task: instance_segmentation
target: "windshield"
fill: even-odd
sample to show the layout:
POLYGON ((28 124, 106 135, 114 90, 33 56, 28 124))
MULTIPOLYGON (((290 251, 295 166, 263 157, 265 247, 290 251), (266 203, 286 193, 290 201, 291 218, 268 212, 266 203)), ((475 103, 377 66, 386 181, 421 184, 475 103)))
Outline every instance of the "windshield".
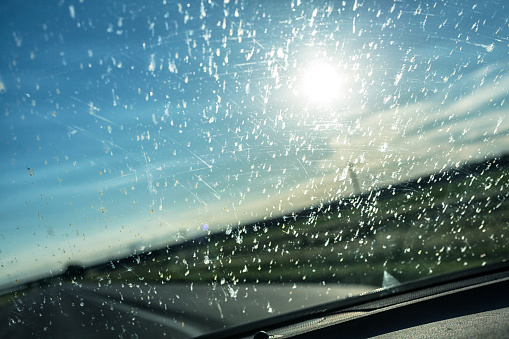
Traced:
MULTIPOLYGON (((497 1, 241 1, 61 1, 3 1, 0 7, 1 202, 0 213, 0 289, 11 297, 1 299, 0 307, 19 307, 2 324, 14 328, 55 307, 41 301, 49 289, 72 304, 57 311, 67 315, 108 294, 101 307, 132 310, 134 320, 125 317, 124 332, 139 333, 144 311, 162 317, 181 329, 177 336, 188 337, 404 282, 503 261, 508 254, 509 121, 506 101, 509 87, 509 18, 507 5, 497 1)), ((43 317, 36 323, 49 330, 56 325, 43 317)), ((78 325, 102 320, 84 316, 78 325)), ((118 334, 119 327, 105 325, 107 331, 118 334)))

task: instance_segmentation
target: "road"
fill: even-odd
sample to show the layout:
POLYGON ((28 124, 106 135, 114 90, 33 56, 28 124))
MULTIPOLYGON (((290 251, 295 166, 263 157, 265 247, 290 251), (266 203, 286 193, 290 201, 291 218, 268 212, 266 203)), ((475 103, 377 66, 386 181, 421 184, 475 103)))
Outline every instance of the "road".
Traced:
POLYGON ((164 285, 143 283, 102 285, 95 284, 77 284, 69 282, 63 282, 54 286, 36 287, 15 301, 5 304, 0 309, 0 338, 81 338, 104 337, 134 338, 143 337, 188 338, 226 327, 249 322, 343 298, 374 289, 369 286, 301 284, 291 284, 281 285, 261 283, 257 284, 218 285, 173 283, 164 285))

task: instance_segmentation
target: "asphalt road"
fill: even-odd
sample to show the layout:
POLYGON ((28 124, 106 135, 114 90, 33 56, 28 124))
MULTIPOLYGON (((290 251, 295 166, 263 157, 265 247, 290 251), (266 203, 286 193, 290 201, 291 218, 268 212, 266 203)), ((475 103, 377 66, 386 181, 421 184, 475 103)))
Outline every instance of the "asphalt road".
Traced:
POLYGON ((231 326, 249 322, 343 298, 374 289, 369 286, 303 284, 278 285, 274 284, 244 284, 230 285, 226 284, 213 286, 202 284, 118 284, 109 285, 75 284, 68 282, 53 286, 36 287, 24 296, 3 306, 0 310, 0 338, 74 338, 113 337, 126 338, 149 337, 186 338, 231 326))

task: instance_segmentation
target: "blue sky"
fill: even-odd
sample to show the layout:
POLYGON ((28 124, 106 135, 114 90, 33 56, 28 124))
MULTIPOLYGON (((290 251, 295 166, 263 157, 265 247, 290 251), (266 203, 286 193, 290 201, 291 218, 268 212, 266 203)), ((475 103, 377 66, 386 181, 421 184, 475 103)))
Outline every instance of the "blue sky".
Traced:
POLYGON ((216 231, 340 198, 354 192, 347 173, 349 162, 357 172, 363 190, 403 181, 477 159, 489 158, 507 151, 509 128, 507 107, 509 32, 504 5, 493 2, 419 3, 346 1, 342 3, 258 2, 195 2, 161 1, 148 4, 80 1, 21 2, 11 1, 0 5, 0 103, 1 107, 0 160, 1 192, 0 225, 0 284, 14 284, 35 275, 58 271, 69 262, 90 263, 131 253, 135 249, 156 247, 204 233, 203 224, 216 231), (340 78, 336 96, 326 103, 315 102, 302 83, 316 64, 326 64, 335 74, 317 75, 318 79, 340 78))

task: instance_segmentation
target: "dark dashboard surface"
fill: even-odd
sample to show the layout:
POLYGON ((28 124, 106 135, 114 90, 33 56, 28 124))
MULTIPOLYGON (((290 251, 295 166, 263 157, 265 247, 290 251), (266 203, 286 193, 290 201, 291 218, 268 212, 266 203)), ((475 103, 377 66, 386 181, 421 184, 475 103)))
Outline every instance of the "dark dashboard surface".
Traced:
MULTIPOLYGON (((252 328, 257 327, 259 331, 257 338, 262 338, 262 332, 269 338, 366 338, 370 337, 387 338, 437 338, 462 338, 469 337, 500 338, 509 337, 509 266, 505 263, 484 270, 472 270, 462 276, 452 274, 441 282, 432 279, 376 292, 359 298, 365 300, 353 305, 341 307, 335 310, 329 309, 328 313, 318 308, 295 314, 293 319, 281 317, 278 324, 261 323, 253 324, 252 328), (295 320, 300 317, 301 321, 295 320)), ((233 338, 239 337, 250 338, 257 335, 256 331, 251 330, 251 334, 241 334, 241 328, 202 337, 210 338, 216 337, 233 338)))

